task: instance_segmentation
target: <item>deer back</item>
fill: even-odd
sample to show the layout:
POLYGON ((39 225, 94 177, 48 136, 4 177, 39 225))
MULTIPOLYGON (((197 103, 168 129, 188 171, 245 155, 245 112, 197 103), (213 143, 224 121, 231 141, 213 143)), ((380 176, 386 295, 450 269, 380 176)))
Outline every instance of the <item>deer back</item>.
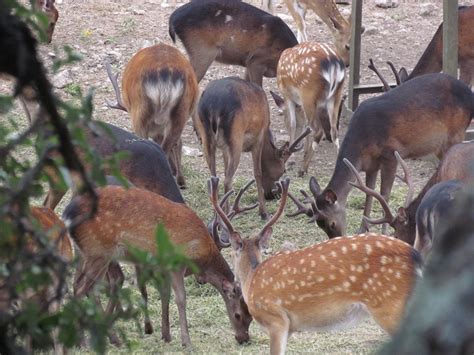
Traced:
POLYGON ((227 64, 246 66, 250 61, 257 62, 262 66, 263 75, 267 77, 275 77, 278 60, 283 50, 298 43, 293 33, 283 20, 278 17, 269 14, 247 3, 233 0, 211 1, 192 1, 175 10, 170 17, 169 24, 169 32, 173 41, 178 37, 182 42, 188 53, 195 68, 199 57, 207 51, 218 50, 215 60, 227 64))
MULTIPOLYGON (((198 87, 194 72, 189 62, 181 52, 174 47, 164 44, 158 44, 141 50, 134 55, 125 68, 122 80, 122 94, 125 106, 130 114, 134 130, 139 136, 155 138, 164 134, 165 126, 170 123, 174 125, 183 127, 193 112, 198 99, 198 87)), ((178 132, 181 134, 182 129, 178 132)))

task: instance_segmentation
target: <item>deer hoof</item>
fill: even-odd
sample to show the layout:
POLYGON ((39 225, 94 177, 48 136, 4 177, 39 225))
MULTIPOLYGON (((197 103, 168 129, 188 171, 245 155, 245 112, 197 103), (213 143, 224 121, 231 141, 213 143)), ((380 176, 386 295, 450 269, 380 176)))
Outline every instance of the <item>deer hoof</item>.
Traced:
POLYGON ((152 324, 150 322, 146 322, 145 325, 145 334, 153 334, 154 331, 153 328, 152 324))
POLYGON ((260 212, 260 216, 262 220, 266 221, 270 219, 270 214, 266 212, 262 212, 261 214, 260 212))
POLYGON ((307 172, 303 170, 299 170, 298 173, 298 177, 302 177, 306 175, 307 173, 307 172))

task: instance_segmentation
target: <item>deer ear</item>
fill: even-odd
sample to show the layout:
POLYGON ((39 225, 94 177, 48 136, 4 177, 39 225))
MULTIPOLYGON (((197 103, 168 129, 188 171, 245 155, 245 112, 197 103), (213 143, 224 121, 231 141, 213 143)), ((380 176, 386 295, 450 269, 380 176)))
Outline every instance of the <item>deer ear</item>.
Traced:
POLYGON ((399 71, 399 75, 401 83, 405 82, 407 80, 408 74, 406 68, 402 67, 401 67, 399 71))
POLYGON ((309 184, 310 191, 311 191, 315 198, 321 193, 321 188, 319 184, 314 176, 313 175, 310 179, 309 184))
POLYGON ((270 93, 276 104, 280 109, 284 109, 285 105, 285 102, 283 98, 274 92, 270 90, 270 93))
POLYGON ((234 284, 231 282, 225 279, 223 279, 222 282, 222 289, 225 295, 226 295, 230 298, 233 298, 235 295, 236 294, 234 284))
POLYGON ((242 249, 243 245, 242 239, 239 233, 235 232, 231 232, 229 236, 231 246, 234 251, 239 251, 242 249))
POLYGON ((272 233, 272 229, 273 228, 269 227, 262 231, 258 238, 258 246, 260 250, 260 251, 264 250, 268 248, 270 238, 271 238, 272 233))
POLYGON ((399 207, 397 211, 397 215, 400 222, 405 223, 407 222, 408 218, 406 211, 407 210, 403 207, 399 207))
POLYGON ((335 192, 333 190, 329 189, 324 193, 324 197, 325 201, 331 204, 334 204, 337 200, 337 196, 335 192))

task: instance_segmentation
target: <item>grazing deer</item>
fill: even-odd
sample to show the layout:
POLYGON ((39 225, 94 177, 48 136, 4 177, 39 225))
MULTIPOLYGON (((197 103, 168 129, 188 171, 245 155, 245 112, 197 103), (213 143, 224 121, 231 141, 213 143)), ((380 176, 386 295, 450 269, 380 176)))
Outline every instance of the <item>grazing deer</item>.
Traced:
POLYGON ((51 43, 52 41, 54 30, 59 17, 59 14, 55 6, 55 0, 33 0, 32 5, 34 10, 39 11, 45 14, 48 20, 48 24, 46 30, 47 39, 47 43, 51 43))
MULTIPOLYGON (((350 57, 351 23, 351 17, 345 19, 339 11, 334 0, 284 0, 287 7, 297 26, 297 38, 299 43, 308 41, 308 36, 306 30, 305 17, 307 9, 313 10, 316 14, 326 25, 331 32, 334 38, 334 45, 336 52, 342 59, 347 66, 349 65, 350 57)), ((275 0, 266 0, 271 3, 275 0)), ((362 32, 365 30, 362 27, 362 32)))
POLYGON ((256 84, 234 77, 211 81, 202 94, 197 112, 194 117, 194 126, 201 140, 205 157, 212 176, 216 176, 216 148, 220 148, 223 152, 224 158, 225 180, 224 187, 226 192, 231 191, 233 178, 239 164, 241 153, 250 151, 252 155, 253 167, 257 188, 259 204, 259 213, 262 218, 266 218, 265 197, 272 199, 273 195, 274 182, 282 176, 285 170, 285 164, 291 154, 297 150, 297 145, 309 131, 305 131, 291 146, 287 142, 280 148, 275 147, 270 127, 270 115, 266 95, 263 89, 256 84))
POLYGON ((334 143, 339 148, 338 132, 339 122, 339 108, 341 104, 345 72, 343 60, 328 45, 324 44, 306 42, 285 50, 282 55, 278 64, 277 75, 278 86, 284 98, 284 101, 272 92, 273 97, 278 106, 284 110, 286 127, 290 133, 290 142, 294 142, 296 136, 307 123, 313 131, 313 135, 307 137, 305 145, 303 166, 300 171, 300 176, 307 173, 315 149, 323 137, 334 143), (295 110, 297 106, 301 106, 303 112, 295 110))
POLYGON ((177 35, 185 47, 197 77, 198 83, 203 78, 208 68, 214 60, 222 63, 242 66, 246 68, 245 79, 262 86, 263 77, 275 77, 279 58, 283 50, 292 47, 298 43, 292 31, 279 17, 273 16, 247 3, 233 0, 211 0, 207 1, 192 1, 180 7, 171 14, 169 22, 169 33, 174 43, 177 35))
MULTIPOLYGON (((84 130, 87 143, 99 157, 108 158, 118 152, 124 152, 128 153, 128 157, 124 157, 119 164, 120 173, 132 184, 140 188, 146 189, 163 196, 177 203, 184 203, 184 200, 175 182, 166 157, 162 149, 159 145, 152 141, 138 137, 130 132, 108 123, 96 121, 92 121, 89 125, 80 128, 84 130)), ((43 204, 52 209, 56 207, 66 192, 50 185, 47 196, 43 204)), ((52 182, 57 181, 59 172, 49 164, 46 171, 52 182)), ((111 174, 111 171, 106 169, 105 174, 111 174)))
POLYGON ((458 201, 458 197, 465 184, 458 180, 450 180, 440 182, 432 186, 425 194, 416 212, 416 235, 414 247, 421 255, 425 260, 431 250, 437 232, 441 224, 448 218, 455 208, 458 201))
MULTIPOLYGON (((326 188, 322 190, 314 177, 310 181, 310 188, 315 200, 315 205, 318 209, 314 219, 330 238, 345 234, 346 218, 345 206, 351 186, 347 183, 353 179, 351 171, 342 160, 346 158, 354 165, 357 170, 366 172, 366 184, 370 189, 374 188, 378 171, 381 170, 381 195, 388 201, 395 176, 397 161, 393 151, 398 151, 401 157, 411 159, 433 154, 441 159, 449 147, 463 140, 466 129, 474 115, 474 95, 465 84, 445 74, 428 74, 412 80, 382 95, 365 101, 355 111, 339 151, 334 172, 326 188)), ((372 203, 372 195, 367 195, 363 216, 369 217, 372 203)), ((362 221, 361 230, 367 230, 366 220, 362 221)))
POLYGON ((110 65, 106 64, 108 74, 114 88, 117 100, 116 104, 109 103, 109 107, 121 109, 127 111, 131 115, 133 129, 136 134, 145 138, 151 138, 161 145, 170 162, 173 173, 176 177, 179 186, 185 188, 185 181, 181 166, 181 135, 187 121, 193 113, 198 100, 199 90, 194 72, 189 62, 179 50, 166 44, 158 44, 141 50, 135 54, 125 68, 122 80, 122 94, 125 101, 121 100, 117 82, 117 77, 112 74, 110 65))
MULTIPOLYGON (((474 87, 474 29, 472 25, 474 22, 474 6, 459 7, 458 20, 458 64, 460 71, 460 80, 469 86, 474 87)), ((442 45, 443 24, 441 24, 413 70, 409 75, 405 68, 401 68, 399 75, 402 82, 406 81, 424 74, 433 73, 442 71, 442 53, 443 43, 442 45)))
MULTIPOLYGON (((75 281, 75 296, 85 296, 94 285, 103 278, 113 258, 126 254, 126 244, 154 253, 156 252, 154 233, 157 224, 162 223, 167 231, 172 243, 181 247, 187 257, 195 263, 199 270, 196 276, 200 282, 208 282, 218 290, 224 300, 231 323, 235 331, 235 339, 241 343, 249 340, 248 329, 251 319, 241 295, 239 286, 235 283, 233 273, 212 239, 200 218, 188 207, 181 203, 176 203, 152 192, 136 188, 125 189, 118 186, 109 186, 98 189, 99 203, 98 210, 92 219, 85 221, 69 232, 80 250, 84 260, 81 272, 75 281)), ((186 302, 183 278, 190 270, 182 270, 172 274, 172 285, 179 310, 182 342, 185 346, 190 344, 185 309, 186 302)), ((86 197, 80 196, 73 199, 64 212, 64 218, 67 224, 88 210, 90 202, 86 197)), ((170 341, 169 319, 167 319, 169 297, 163 297, 162 302, 163 311, 162 328, 162 336, 165 341, 170 341)), ((107 308, 108 312, 112 312, 116 305, 112 301, 107 308)), ((120 282, 113 275, 109 275, 110 282, 120 282)))
POLYGON ((284 354, 289 337, 292 333, 312 329, 328 329, 355 323, 368 312, 384 330, 391 334, 396 330, 404 314, 405 307, 421 268, 419 254, 407 244, 394 238, 376 234, 364 234, 356 236, 338 238, 308 247, 302 250, 281 252, 262 262, 262 251, 267 248, 272 232, 272 227, 283 212, 288 193, 289 179, 281 182, 281 200, 278 210, 257 235, 251 238, 245 239, 233 227, 217 200, 218 178, 211 178, 208 185, 210 197, 215 210, 225 223, 229 232, 235 268, 236 277, 242 286, 243 295, 251 315, 270 334, 270 354, 284 354))
MULTIPOLYGON (((408 190, 404 206, 398 208, 396 214, 392 214, 389 206, 387 202, 382 196, 372 189, 363 186, 361 178, 357 178, 358 184, 354 186, 371 195, 377 199, 380 203, 384 212, 384 217, 374 220, 366 219, 366 222, 372 224, 379 224, 388 223, 394 230, 395 236, 411 245, 414 245, 416 234, 416 215, 420 205, 428 191, 435 185, 445 181, 454 180, 458 180, 465 184, 474 181, 474 141, 467 143, 460 143, 453 146, 446 152, 436 171, 420 192, 416 198, 412 199, 414 188, 410 174, 407 165, 401 158, 397 158, 404 172, 404 176, 402 179, 408 186, 408 190)), ((355 168, 351 168, 355 176, 357 171, 355 168)), ((350 167, 350 163, 346 160, 346 164, 350 167)))

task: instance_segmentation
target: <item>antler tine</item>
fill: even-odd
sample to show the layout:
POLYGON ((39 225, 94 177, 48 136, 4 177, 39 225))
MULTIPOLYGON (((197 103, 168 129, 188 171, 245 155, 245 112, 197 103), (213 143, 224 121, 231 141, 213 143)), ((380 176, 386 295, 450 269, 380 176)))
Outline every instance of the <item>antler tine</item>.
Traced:
POLYGON ((247 183, 243 188, 241 188, 234 202, 232 209, 230 213, 228 213, 228 218, 231 220, 238 214, 242 213, 255 208, 258 206, 258 203, 248 206, 242 208, 239 206, 241 197, 242 197, 245 192, 255 181, 255 179, 253 179, 247 183))
MULTIPOLYGON (((305 206, 304 203, 297 199, 292 193, 288 192, 288 197, 294 202, 297 207, 297 211, 285 214, 289 217, 293 217, 297 216, 301 214, 305 214, 309 217, 313 217, 313 211, 312 209, 305 206)), ((307 195, 303 190, 300 190, 305 198, 307 197, 307 195)))
POLYGON ((366 186, 363 182, 362 178, 357 170, 347 158, 344 158, 343 160, 345 164, 349 167, 355 176, 357 182, 349 182, 349 184, 355 187, 369 195, 374 197, 378 200, 382 207, 384 214, 382 218, 376 220, 372 220, 368 218, 365 218, 366 221, 372 224, 392 223, 394 217, 386 201, 383 196, 376 191, 366 186))
POLYGON ((118 73, 114 75, 112 72, 111 64, 107 61, 105 61, 104 65, 105 65, 108 76, 113 86, 116 97, 117 103, 115 104, 112 103, 108 100, 106 100, 106 103, 109 108, 119 109, 128 112, 127 108, 123 105, 120 92, 117 81, 118 75, 118 73))
POLYGON ((406 209, 411 202, 413 197, 414 191, 413 181, 411 175, 410 175, 408 166, 404 160, 403 160, 398 152, 399 151, 395 151, 395 156, 398 162, 401 166, 403 170, 404 174, 404 175, 403 179, 400 175, 396 175, 399 179, 407 184, 408 188, 407 196, 406 196, 404 208, 405 207, 406 209))
POLYGON ((394 75, 397 85, 397 86, 401 84, 401 79, 399 74, 396 69, 394 65, 391 61, 387 61, 386 63, 388 64, 392 71, 394 75))
POLYGON ((224 195, 219 203, 220 207, 223 209, 225 205, 225 204, 228 199, 234 192, 234 190, 231 190, 229 191, 224 195))
POLYGON ((279 182, 276 184, 279 184, 282 192, 280 200, 280 204, 278 209, 277 211, 272 217, 264 226, 261 231, 261 234, 266 230, 276 223, 279 218, 283 212, 285 207, 288 195, 288 190, 290 182, 290 178, 286 178, 286 179, 279 182))
POLYGON ((293 153, 302 149, 303 146, 297 148, 298 144, 308 135, 313 131, 311 129, 308 125, 306 128, 296 139, 290 146, 289 149, 290 153, 293 153))
POLYGON ((219 205, 218 200, 217 194, 219 181, 219 178, 212 176, 208 181, 208 192, 214 209, 226 226, 229 232, 229 233, 233 233, 234 229, 231 223, 226 214, 219 205))
POLYGON ((388 92, 391 89, 387 82, 375 66, 373 61, 370 57, 368 68, 375 72, 376 75, 378 76, 382 83, 384 88, 384 92, 388 92))

